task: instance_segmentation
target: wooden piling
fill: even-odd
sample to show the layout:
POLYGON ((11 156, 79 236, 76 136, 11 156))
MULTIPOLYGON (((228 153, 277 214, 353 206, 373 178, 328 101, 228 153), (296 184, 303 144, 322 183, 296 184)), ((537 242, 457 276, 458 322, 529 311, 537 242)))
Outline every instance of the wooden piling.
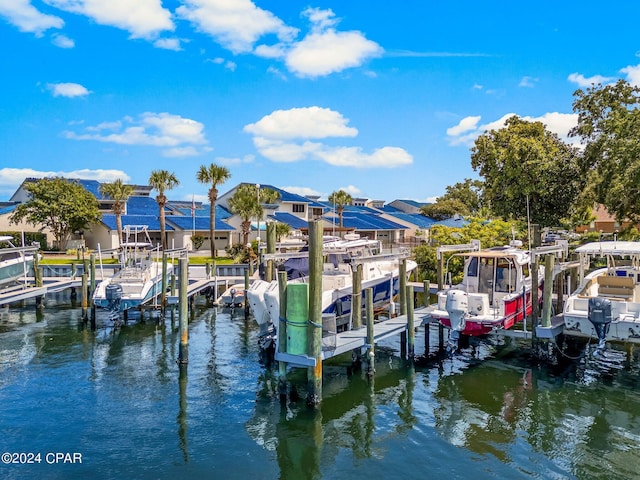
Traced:
POLYGON ((410 361, 413 361, 415 356, 415 335, 414 312, 415 305, 414 302, 414 286, 407 286, 406 288, 407 296, 407 324, 408 348, 408 357, 410 361))
POLYGON ((308 356, 316 359, 315 367, 309 367, 307 371, 309 389, 306 403, 311 406, 318 406, 322 399, 322 375, 323 371, 322 358, 322 277, 323 255, 323 224, 319 221, 311 221, 309 225, 309 301, 308 344, 308 356))
POLYGON ((88 302, 88 279, 86 271, 84 271, 81 278, 82 288, 82 298, 81 302, 82 308, 82 320, 85 325, 88 320, 87 312, 88 302))
MULTIPOLYGON (((407 315, 407 292, 406 288, 407 284, 406 267, 406 259, 402 259, 399 263, 399 294, 398 292, 400 307, 400 315, 407 315)), ((400 333, 401 341, 401 358, 406 358, 407 334, 406 330, 400 333)), ((393 294, 392 296, 392 302, 393 300, 393 294)))
POLYGON ((535 336, 535 328, 538 324, 540 315, 539 314, 539 293, 537 287, 539 283, 538 273, 538 259, 537 255, 533 255, 531 259, 531 283, 532 287, 531 291, 532 305, 531 322, 532 326, 532 330, 535 336))
MULTIPOLYGON (((279 308, 279 320, 277 336, 278 350, 279 353, 286 353, 287 325, 287 315, 286 311, 287 301, 287 273, 281 270, 278 274, 279 297, 280 301, 279 308)), ((279 361, 278 365, 279 373, 278 383, 279 389, 279 394, 281 402, 286 402, 287 396, 287 378, 286 380, 287 364, 283 361, 279 361)))
POLYGON ((367 349, 368 377, 373 378, 375 371, 375 359, 374 336, 374 319, 373 296, 373 292, 372 288, 366 288, 365 291, 366 316, 367 324, 366 323, 367 331, 367 349))
MULTIPOLYGON (((90 253, 90 290, 88 298, 92 299, 96 286, 96 262, 95 253, 90 253)), ((94 332, 96 328, 96 307, 94 303, 90 299, 91 309, 91 328, 94 332)))
POLYGON ((543 308, 541 326, 547 328, 551 327, 551 313, 553 300, 552 296, 553 288, 553 272, 555 257, 553 254, 547 254, 545 260, 545 273, 543 299, 543 308))
POLYGON ((352 329, 358 329, 362 328, 362 268, 363 268, 362 264, 356 264, 352 274, 353 277, 352 282, 352 300, 351 305, 352 325, 352 329))
POLYGON ((245 320, 249 315, 249 302, 247 299, 247 292, 249 289, 249 284, 250 286, 249 278, 250 272, 248 269, 244 271, 244 296, 245 300, 244 305, 244 312, 245 320))
POLYGON ((166 252, 163 252, 162 259, 162 268, 161 291, 161 313, 163 317, 166 306, 166 296, 168 281, 167 274, 168 276, 168 258, 166 252))
POLYGON ((179 258, 179 280, 180 284, 179 289, 179 322, 180 338, 178 364, 188 364, 188 300, 187 296, 188 284, 188 258, 179 258))

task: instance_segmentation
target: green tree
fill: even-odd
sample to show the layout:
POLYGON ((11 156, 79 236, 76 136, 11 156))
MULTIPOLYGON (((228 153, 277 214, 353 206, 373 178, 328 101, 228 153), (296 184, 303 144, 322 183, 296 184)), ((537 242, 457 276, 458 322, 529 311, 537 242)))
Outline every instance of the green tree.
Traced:
POLYGON ((574 94, 573 110, 578 114, 578 123, 570 134, 581 138, 586 147, 582 156, 582 174, 589 179, 585 197, 593 202, 601 203, 618 221, 629 220, 635 223, 640 221, 640 136, 640 87, 634 86, 620 79, 617 83, 610 85, 596 85, 585 90, 577 90, 574 94))
POLYGON ((251 218, 262 218, 264 210, 262 204, 274 203, 279 197, 279 193, 271 189, 266 188, 260 189, 259 198, 258 197, 258 187, 253 184, 242 184, 236 190, 234 194, 229 200, 229 208, 232 213, 238 215, 242 220, 241 225, 242 241, 245 246, 248 242, 248 238, 251 227, 251 218))
POLYGON ((82 231, 88 229, 90 225, 99 222, 101 218, 98 200, 78 182, 58 177, 40 179, 36 181, 25 184, 25 188, 30 197, 28 201, 17 206, 10 218, 10 223, 17 223, 24 221, 35 226, 40 226, 40 232, 46 227, 51 231, 55 239, 55 248, 64 249, 71 234, 76 231, 82 231))
POLYGON ((111 183, 105 183, 100 185, 100 192, 103 197, 107 197, 113 200, 113 202, 111 209, 115 216, 118 235, 118 242, 121 243, 123 241, 122 236, 123 227, 122 226, 122 215, 125 213, 127 200, 133 194, 134 190, 131 185, 124 184, 121 179, 118 179, 111 183))
POLYGON ((335 205, 339 218, 339 225, 342 230, 343 227, 343 214, 345 205, 351 205, 353 200, 351 195, 345 191, 341 189, 330 194, 328 199, 329 203, 335 205))
POLYGON ((277 241, 281 241, 283 237, 285 237, 289 235, 291 231, 291 226, 285 223, 280 222, 276 222, 276 237, 277 241))
POLYGON ((156 199, 159 209, 159 219, 160 225, 162 246, 163 250, 167 249, 165 210, 167 199, 164 192, 174 188, 180 184, 175 174, 166 170, 155 170, 151 172, 149 180, 150 186, 158 192, 156 199))
POLYGON ((210 242, 211 258, 215 260, 215 210, 218 193, 217 187, 229 179, 232 176, 226 167, 216 165, 212 163, 209 166, 201 165, 196 175, 198 182, 211 185, 208 191, 208 196, 210 204, 210 242))
MULTIPOLYGON (((525 245, 528 240, 526 225, 521 222, 508 222, 501 220, 494 220, 488 221, 478 217, 470 217, 468 222, 462 227, 457 228, 440 225, 436 225, 431 228, 429 244, 417 246, 413 251, 420 270, 421 281, 427 279, 433 282, 437 281, 437 268, 436 247, 444 245, 468 244, 474 239, 479 240, 482 248, 489 248, 495 246, 508 245, 512 239, 521 240, 525 245)), ((463 259, 457 255, 449 260, 445 259, 448 266, 448 270, 452 275, 452 283, 459 283, 463 276, 463 259)))
POLYGON ((580 174, 580 164, 577 150, 563 142, 540 122, 529 122, 514 116, 506 120, 506 128, 487 132, 476 139, 471 156, 472 167, 479 172, 484 179, 483 199, 496 214, 505 218, 526 219, 528 206, 530 221, 545 226, 555 226, 567 218, 575 214, 580 196, 586 182, 580 174))
POLYGON ((422 207, 420 212, 426 216, 438 220, 450 218, 457 214, 464 217, 472 215, 477 215, 481 208, 481 194, 483 186, 483 181, 477 180, 465 179, 465 182, 459 182, 451 186, 447 186, 445 194, 438 198, 436 202, 422 207))

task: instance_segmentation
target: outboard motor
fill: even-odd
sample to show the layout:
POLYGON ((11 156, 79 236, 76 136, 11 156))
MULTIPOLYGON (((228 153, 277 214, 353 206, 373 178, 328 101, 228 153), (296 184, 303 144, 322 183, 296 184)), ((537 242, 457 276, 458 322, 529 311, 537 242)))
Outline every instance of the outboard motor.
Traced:
POLYGON ((235 288, 231 288, 230 291, 230 295, 231 299, 230 302, 230 306, 233 307, 235 306, 235 302, 236 292, 235 288))
POLYGON ((605 339, 608 333, 610 325, 612 321, 612 305, 610 299, 598 297, 589 298, 588 307, 588 319, 592 324, 596 332, 599 342, 597 347, 597 351, 602 351, 605 347, 605 339))
POLYGON ((111 315, 109 316, 117 318, 119 314, 121 300, 123 292, 122 286, 118 284, 111 284, 111 283, 106 286, 105 291, 105 297, 108 303, 108 307, 107 308, 111 315))
POLYGON ((452 289, 447 292, 446 303, 446 309, 449 316, 451 328, 451 332, 448 344, 450 351, 457 349, 460 336, 466 325, 466 317, 468 313, 468 293, 462 290, 452 289))

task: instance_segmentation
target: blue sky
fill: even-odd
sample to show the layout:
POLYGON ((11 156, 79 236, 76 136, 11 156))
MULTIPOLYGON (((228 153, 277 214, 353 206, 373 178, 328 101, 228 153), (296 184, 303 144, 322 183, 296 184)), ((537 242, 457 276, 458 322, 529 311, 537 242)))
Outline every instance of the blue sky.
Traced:
POLYGON ((218 189, 223 193, 242 181, 273 185, 296 193, 326 196, 341 188, 358 197, 390 201, 400 198, 429 201, 444 193, 446 186, 477 176, 469 164, 472 141, 486 129, 498 128, 509 114, 540 120, 564 139, 576 120, 572 111, 573 91, 600 82, 612 82, 621 78, 640 85, 640 39, 631 20, 640 13, 638 1, 617 1, 614 9, 596 1, 566 2, 447 1, 413 0, 397 2, 366 0, 298 2, 277 0, 0 0, 0 200, 7 200, 25 178, 57 175, 108 182, 120 178, 130 183, 147 184, 152 169, 174 171, 181 185, 169 193, 170 198, 205 200, 208 187, 195 181, 199 165, 227 165, 232 178, 218 189))

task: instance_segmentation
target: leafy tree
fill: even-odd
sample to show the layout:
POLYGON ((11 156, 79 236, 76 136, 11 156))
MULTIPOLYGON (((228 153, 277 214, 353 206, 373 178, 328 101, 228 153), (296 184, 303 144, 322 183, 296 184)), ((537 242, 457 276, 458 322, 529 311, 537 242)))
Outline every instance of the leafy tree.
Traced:
POLYGON ((586 144, 582 159, 583 175, 588 178, 588 188, 586 193, 591 200, 603 204, 618 221, 630 220, 634 223, 640 222, 640 146, 640 87, 631 85, 622 79, 615 84, 603 86, 599 85, 575 92, 573 109, 578 115, 578 124, 569 134, 579 137, 586 144))
POLYGON ((133 194, 134 190, 131 185, 124 184, 121 179, 118 179, 111 183, 105 183, 100 185, 100 193, 105 197, 111 198, 114 202, 111 208, 116 218, 116 223, 118 235, 118 242, 122 243, 122 233, 123 229, 121 216, 125 213, 126 203, 129 197, 133 194))
POLYGON ((477 215, 481 207, 481 194, 483 186, 483 181, 477 180, 465 179, 465 182, 459 182, 451 186, 446 186, 446 193, 434 203, 421 208, 421 213, 426 216, 437 220, 441 220, 452 217, 457 214, 461 216, 477 215))
POLYGON ((242 219, 241 228, 244 246, 248 243, 248 239, 251 226, 251 219, 263 217, 263 211, 262 200, 265 203, 274 203, 279 197, 279 193, 271 189, 260 189, 260 202, 258 198, 258 187, 253 184, 242 184, 237 189, 233 196, 229 199, 229 208, 231 212, 239 216, 242 219))
POLYGON ((442 220, 450 218, 457 214, 461 216, 466 216, 470 214, 469 208, 461 201, 457 199, 442 197, 432 204, 421 207, 421 213, 426 216, 435 220, 442 220))
POLYGON ((19 223, 23 220, 32 225, 41 227, 40 232, 46 227, 51 231, 55 239, 55 247, 63 250, 72 232, 88 229, 90 225, 98 222, 101 218, 98 201, 94 195, 89 192, 77 182, 58 177, 40 179, 36 181, 25 184, 25 188, 31 197, 28 201, 17 206, 10 218, 10 223, 19 223))
POLYGON ((223 183, 232 176, 226 167, 216 165, 212 163, 209 166, 201 165, 197 173, 197 180, 201 183, 206 184, 210 184, 208 194, 210 205, 210 242, 211 258, 215 260, 215 208, 218 195, 218 191, 217 187, 223 183))
POLYGON ((343 190, 339 190, 333 192, 328 199, 329 203, 335 205, 339 218, 339 225, 342 230, 343 227, 343 214, 345 205, 351 205, 353 200, 350 194, 343 190))
POLYGON ((548 131, 541 122, 529 122, 514 116, 506 120, 506 128, 487 132, 476 139, 471 158, 472 166, 484 179, 484 188, 483 199, 497 215, 507 218, 527 219, 527 201, 531 222, 553 227, 576 212, 580 195, 585 185, 584 177, 580 173, 579 157, 576 149, 564 143, 554 134, 548 131))
POLYGON ((159 218, 161 233, 162 248, 166 251, 167 247, 165 213, 165 207, 167 202, 167 198, 164 191, 171 190, 180 184, 175 174, 166 170, 155 170, 151 172, 149 180, 150 186, 158 192, 156 198, 159 208, 159 218))
MULTIPOLYGON (((489 248, 495 246, 508 245, 512 239, 521 240, 525 245, 528 239, 526 226, 520 222, 508 222, 501 220, 487 221, 477 217, 471 217, 466 225, 458 228, 436 225, 431 228, 429 245, 422 245, 415 248, 413 253, 420 268, 420 275, 422 280, 428 279, 433 282, 437 281, 437 265, 436 250, 437 246, 463 244, 469 243, 474 239, 479 240, 482 248, 489 248)), ((448 262, 448 271, 452 273, 452 283, 458 283, 462 280, 463 272, 463 258, 454 256, 448 262)))

